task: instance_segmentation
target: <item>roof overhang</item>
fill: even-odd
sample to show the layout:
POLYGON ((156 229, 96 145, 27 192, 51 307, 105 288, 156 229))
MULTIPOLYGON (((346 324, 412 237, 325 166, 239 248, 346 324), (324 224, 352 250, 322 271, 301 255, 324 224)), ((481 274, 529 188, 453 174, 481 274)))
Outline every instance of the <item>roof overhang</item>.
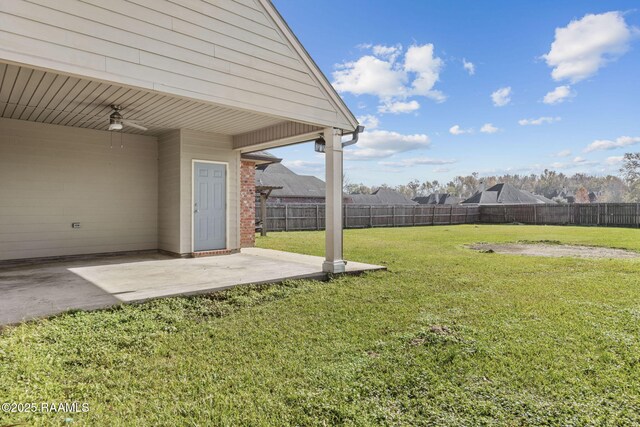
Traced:
MULTIPOLYGON (((0 117, 98 130, 108 130, 112 103, 123 106, 121 113, 125 119, 136 121, 149 129, 147 131, 125 126, 122 132, 155 136, 176 129, 189 129, 203 132, 229 135, 233 137, 234 147, 245 153, 307 141, 316 138, 324 128, 320 126, 286 120, 280 117, 217 105, 184 97, 83 77, 7 62, 0 62, 0 117)), ((273 163, 273 159, 254 158, 259 163, 273 163)))

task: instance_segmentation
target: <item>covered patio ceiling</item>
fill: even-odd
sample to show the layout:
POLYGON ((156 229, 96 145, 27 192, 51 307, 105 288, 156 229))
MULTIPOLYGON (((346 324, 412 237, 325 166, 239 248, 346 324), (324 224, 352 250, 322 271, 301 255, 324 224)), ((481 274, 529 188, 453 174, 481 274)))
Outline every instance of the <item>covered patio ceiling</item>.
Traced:
POLYGON ((237 135, 281 124, 291 123, 281 118, 213 105, 189 99, 96 81, 0 62, 0 117, 100 130, 108 130, 110 105, 117 104, 123 107, 121 114, 127 119, 138 121, 149 130, 146 131, 126 126, 123 132, 156 136, 169 130, 182 128, 231 135, 237 135))

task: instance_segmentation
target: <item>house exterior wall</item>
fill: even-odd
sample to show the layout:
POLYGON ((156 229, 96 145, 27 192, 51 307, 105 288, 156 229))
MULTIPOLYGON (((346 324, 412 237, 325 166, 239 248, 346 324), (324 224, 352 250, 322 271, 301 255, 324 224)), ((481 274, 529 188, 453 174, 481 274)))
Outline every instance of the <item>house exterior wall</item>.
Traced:
POLYGON ((0 59, 51 70, 134 87, 143 88, 299 121, 350 129, 354 126, 337 105, 336 101, 310 67, 309 62, 291 42, 291 35, 275 22, 279 20, 266 0, 236 2, 232 0, 182 0, 178 2, 166 0, 112 0, 106 8, 104 0, 12 0, 0 2, 0 59))
POLYGON ((251 247, 255 246, 255 221, 256 213, 255 168, 255 163, 248 161, 241 161, 240 192, 240 208, 241 212, 240 217, 240 225, 241 247, 251 247))
POLYGON ((158 245, 158 249, 176 254, 180 253, 180 199, 181 164, 180 159, 180 130, 175 130, 162 135, 158 139, 158 245))
POLYGON ((227 165, 227 249, 234 250, 240 248, 240 152, 232 150, 232 136, 186 130, 180 130, 180 136, 180 222, 180 254, 189 254, 193 252, 192 245, 193 199, 192 189, 193 169, 192 171, 193 161, 207 161, 220 162, 227 165))
POLYGON ((114 133, 0 118, 0 260, 125 251, 154 249, 158 248, 158 145, 155 137, 114 133), (71 228, 72 222, 80 222, 80 229, 71 228))

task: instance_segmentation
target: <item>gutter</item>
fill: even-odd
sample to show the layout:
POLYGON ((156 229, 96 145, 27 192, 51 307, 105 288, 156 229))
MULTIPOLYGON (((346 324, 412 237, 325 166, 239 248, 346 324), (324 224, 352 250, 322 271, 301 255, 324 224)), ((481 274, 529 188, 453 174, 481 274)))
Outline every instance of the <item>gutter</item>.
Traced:
MULTIPOLYGON (((342 143, 342 148, 348 147, 357 143, 359 138, 359 134, 364 131, 365 127, 359 124, 354 131, 347 133, 343 133, 343 135, 347 134, 352 134, 353 136, 351 140, 342 143)), ((324 153, 326 146, 326 142, 321 134, 321 136, 315 140, 315 151, 320 153, 324 153)))
POLYGON ((353 145, 357 143, 359 138, 359 134, 364 131, 365 127, 361 125, 358 125, 352 134, 353 136, 351 140, 342 143, 342 147, 344 148, 348 146, 353 145))

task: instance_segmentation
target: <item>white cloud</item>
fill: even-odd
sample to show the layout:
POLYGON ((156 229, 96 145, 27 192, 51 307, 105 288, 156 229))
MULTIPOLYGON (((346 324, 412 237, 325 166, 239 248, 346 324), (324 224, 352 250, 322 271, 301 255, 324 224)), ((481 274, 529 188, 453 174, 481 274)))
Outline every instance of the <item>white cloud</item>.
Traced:
POLYGON ((596 140, 589 145, 587 147, 584 151, 589 152, 601 150, 608 150, 625 147, 633 145, 640 143, 640 137, 621 136, 615 140, 596 140))
POLYGON ((572 153, 572 151, 568 149, 565 149, 554 154, 553 157, 569 157, 572 153))
POLYGON ((540 125, 548 123, 548 124, 559 121, 562 119, 559 117, 553 117, 543 116, 545 117, 540 117, 536 119, 530 118, 532 119, 522 119, 518 121, 519 125, 525 126, 528 125, 540 125))
POLYGON ((365 115, 357 117, 358 122, 362 125, 368 130, 372 130, 376 129, 379 125, 379 118, 373 115, 365 115))
POLYGON ((430 138, 425 134, 416 134, 408 135, 390 131, 380 130, 364 131, 360 136, 358 144, 349 149, 345 149, 345 158, 352 160, 364 160, 385 158, 400 153, 420 149, 424 149, 430 147, 430 138))
POLYGON ((472 131, 472 129, 463 129, 458 125, 456 124, 449 129, 449 133, 450 133, 453 135, 459 135, 469 133, 473 132, 472 131))
POLYGON ((468 72, 469 75, 474 75, 475 73, 475 65, 471 62, 470 62, 463 58, 463 65, 464 69, 468 72))
POLYGON ((379 57, 388 59, 393 63, 402 52, 402 44, 398 44, 393 46, 377 45, 371 46, 372 51, 375 55, 379 57))
POLYGON ((413 112, 420 108, 420 104, 414 100, 406 102, 402 101, 389 102, 385 102, 378 106, 378 113, 391 113, 396 114, 413 112))
POLYGON ((416 101, 407 98, 418 96, 429 98, 437 102, 442 102, 447 99, 444 94, 434 88, 444 64, 443 60, 435 55, 433 44, 411 45, 405 53, 401 45, 390 46, 378 45, 361 45, 360 47, 371 50, 371 54, 363 56, 356 60, 336 65, 333 74, 333 85, 337 91, 351 93, 355 95, 373 95, 379 99, 381 112, 401 113, 415 111, 421 105, 416 101), (404 52, 404 60, 399 59, 404 52))
POLYGON ((605 162, 608 165, 616 165, 622 162, 624 158, 624 156, 611 156, 606 159, 605 162))
POLYGON ((333 84, 337 91, 342 92, 348 92, 358 95, 368 94, 387 99, 402 96, 406 96, 406 86, 407 77, 404 72, 393 67, 393 63, 389 61, 372 56, 364 56, 353 62, 349 62, 339 65, 337 70, 333 74, 334 79, 333 84))
POLYGON ((557 86, 554 90, 549 92, 544 96, 543 101, 546 104, 550 104, 550 105, 559 103, 563 102, 568 98, 574 96, 574 94, 571 90, 570 86, 566 85, 561 86, 557 86))
POLYGON ((498 132, 500 129, 494 126, 490 123, 486 123, 480 128, 480 132, 485 133, 492 134, 498 132))
POLYGON ((427 44, 423 45, 412 45, 406 52, 405 57, 404 70, 410 72, 417 73, 412 83, 413 94, 431 97, 437 100, 442 99, 443 95, 439 92, 434 95, 432 92, 433 87, 438 80, 440 72, 444 64, 442 60, 434 55, 434 48, 433 44, 427 44))
POLYGON ((510 103, 511 99, 511 91, 512 91, 511 87, 504 87, 497 90, 491 94, 491 98, 493 102, 494 106, 504 106, 510 103))
POLYGON ((555 38, 548 53, 543 56, 548 66, 553 68, 551 75, 555 81, 567 80, 574 83, 594 75, 601 67, 623 55, 628 49, 631 38, 636 29, 627 25, 621 12, 614 11, 600 14, 588 14, 578 20, 572 21, 565 27, 555 29, 555 38))
POLYGON ((550 166, 555 169, 573 169, 583 167, 594 166, 600 164, 596 161, 591 161, 577 155, 572 161, 566 162, 553 162, 550 166))
POLYGON ((405 159, 397 161, 393 161, 379 162, 379 164, 385 166, 400 167, 422 165, 439 165, 452 164, 457 162, 457 160, 435 159, 427 157, 415 157, 417 158, 405 159))

